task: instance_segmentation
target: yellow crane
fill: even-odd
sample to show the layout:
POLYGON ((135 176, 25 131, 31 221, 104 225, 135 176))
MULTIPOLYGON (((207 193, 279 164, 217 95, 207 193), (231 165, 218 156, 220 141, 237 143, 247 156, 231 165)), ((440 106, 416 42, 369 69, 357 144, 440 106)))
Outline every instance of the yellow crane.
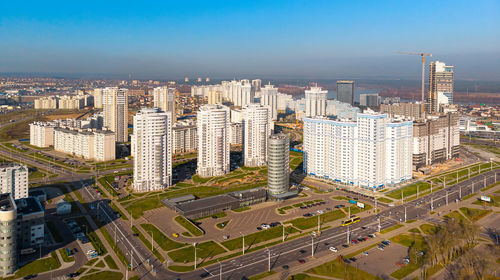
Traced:
POLYGON ((422 101, 421 99, 422 104, 421 107, 422 112, 424 111, 425 97, 424 90, 425 62, 425 56, 433 57, 432 56, 432 54, 428 53, 406 52, 396 52, 400 54, 411 55, 418 55, 422 57, 422 72, 421 91, 421 95, 422 101))

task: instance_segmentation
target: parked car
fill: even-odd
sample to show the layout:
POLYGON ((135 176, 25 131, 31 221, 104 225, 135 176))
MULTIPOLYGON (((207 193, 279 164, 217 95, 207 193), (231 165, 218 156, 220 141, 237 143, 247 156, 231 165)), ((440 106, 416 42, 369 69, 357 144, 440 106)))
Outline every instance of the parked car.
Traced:
POLYGON ((299 259, 298 262, 301 263, 301 264, 307 262, 303 259, 299 259))
POLYGON ((333 252, 338 252, 338 250, 334 247, 330 247, 329 250, 333 252))
POLYGON ((368 252, 365 251, 361 253, 364 255, 368 255, 368 252))
POLYGON ((289 266, 287 265, 283 265, 282 268, 285 269, 289 269, 289 266))

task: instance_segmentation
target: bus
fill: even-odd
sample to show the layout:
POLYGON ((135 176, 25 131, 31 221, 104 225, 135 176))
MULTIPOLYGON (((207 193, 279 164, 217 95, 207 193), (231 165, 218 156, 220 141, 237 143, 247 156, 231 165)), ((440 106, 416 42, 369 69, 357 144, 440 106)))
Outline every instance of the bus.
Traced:
POLYGON ((341 226, 346 226, 360 221, 360 217, 353 217, 353 218, 346 220, 342 221, 342 222, 341 226))

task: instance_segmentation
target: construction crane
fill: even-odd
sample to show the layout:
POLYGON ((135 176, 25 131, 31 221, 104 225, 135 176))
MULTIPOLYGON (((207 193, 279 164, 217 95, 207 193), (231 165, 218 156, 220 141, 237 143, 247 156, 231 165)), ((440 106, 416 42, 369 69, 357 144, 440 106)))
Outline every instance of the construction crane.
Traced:
POLYGON ((424 112, 425 97, 424 90, 424 85, 425 67, 425 56, 433 57, 432 56, 432 54, 428 53, 407 52, 406 52, 396 52, 400 54, 411 55, 418 55, 422 57, 422 72, 421 91, 421 96, 422 100, 421 111, 424 112))

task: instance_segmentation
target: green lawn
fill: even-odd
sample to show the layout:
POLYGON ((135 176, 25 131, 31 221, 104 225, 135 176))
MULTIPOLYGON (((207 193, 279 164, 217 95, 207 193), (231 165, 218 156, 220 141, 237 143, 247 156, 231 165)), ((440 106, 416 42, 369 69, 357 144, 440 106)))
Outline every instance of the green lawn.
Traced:
MULTIPOLYGON (((309 228, 317 227, 318 223, 318 219, 317 215, 312 217, 301 217, 284 223, 290 223, 295 227, 302 230, 311 229, 309 228)), ((337 220, 346 217, 345 213, 340 210, 335 210, 320 215, 320 223, 322 224, 337 220)))
POLYGON ((493 211, 491 210, 487 210, 471 208, 461 207, 460 210, 468 219, 474 222, 475 222, 482 218, 491 212, 493 211))
POLYGON ((220 213, 215 214, 199 218, 193 219, 195 221, 199 221, 205 219, 214 217, 221 218, 225 217, 228 215, 224 212, 220 212, 220 213))
POLYGON ((344 263, 340 258, 334 260, 313 268, 306 271, 306 273, 313 274, 342 279, 356 279, 371 280, 380 279, 373 275, 349 265, 344 263))
POLYGON ((106 263, 110 269, 118 269, 118 266, 117 265, 111 256, 112 255, 107 255, 104 259, 106 263))
POLYGON ((147 234, 152 234, 149 232, 153 232, 153 238, 156 244, 158 244, 164 251, 168 251, 184 247, 185 246, 189 244, 187 244, 179 243, 172 240, 167 237, 155 226, 151 224, 140 224, 141 227, 149 233, 147 234))
POLYGON ((52 252, 50 257, 41 259, 40 260, 36 260, 20 268, 16 271, 15 276, 17 278, 21 278, 28 275, 33 274, 37 274, 59 268, 61 264, 55 252, 52 252))
POLYGON ((276 272, 272 270, 270 271, 269 271, 262 273, 256 275, 249 278, 249 280, 258 280, 274 274, 276 273, 276 272))
POLYGON ((74 256, 68 256, 66 251, 65 248, 61 248, 60 250, 59 248, 59 252, 61 256, 63 261, 67 263, 75 261, 74 260, 74 256))
MULTIPOLYGON (((357 207, 359 206, 353 205, 346 205, 349 206, 351 215, 370 210, 373 208, 370 204, 366 204, 365 202, 364 206, 366 207, 362 208, 357 207)), ((348 213, 349 209, 348 211, 347 207, 343 209, 345 210, 344 211, 348 213)))
POLYGON ((217 224, 216 225, 217 228, 222 229, 223 229, 227 226, 230 221, 231 220, 228 220, 221 222, 217 224))
POLYGON ((233 209, 232 211, 236 212, 240 213, 238 212, 243 212, 251 209, 250 207, 246 206, 245 207, 237 208, 238 209, 233 209))
POLYGON ((385 203, 392 203, 393 201, 393 200, 383 197, 379 197, 381 198, 377 198, 377 202, 378 201, 385 203))
POLYGON ((105 264, 102 260, 98 262, 95 266, 96 267, 100 268, 104 268, 105 266, 105 264))
POLYGON ((430 189, 430 184, 426 182, 419 182, 412 184, 396 190, 390 192, 385 195, 387 196, 394 199, 401 199, 402 193, 405 198, 416 194, 417 192, 417 187, 420 195, 420 193, 422 193, 427 190, 430 189))
POLYGON ((500 196, 496 195, 487 195, 490 197, 491 201, 489 202, 479 200, 479 199, 473 202, 473 204, 477 205, 486 206, 490 206, 499 207, 500 205, 500 196))
POLYGON ((123 274, 119 272, 106 271, 102 271, 96 273, 83 276, 78 279, 83 280, 120 280, 123 278, 123 274))
POLYGON ((438 227, 430 224, 424 224, 420 226, 421 231, 425 234, 431 235, 430 234, 436 234, 438 227))
MULTIPOLYGON (((265 230, 259 231, 245 236, 245 242, 246 250, 252 247, 256 244, 277 238, 282 237, 283 231, 283 226, 279 226, 265 230)), ((225 247, 231 251, 242 248, 242 236, 236 238, 222 242, 221 244, 225 247)), ((289 226, 285 228, 285 235, 297 232, 297 230, 289 226)))
POLYGON ((384 234, 397 229, 403 227, 403 225, 401 224, 397 224, 395 225, 380 231, 381 234, 384 234))
POLYGON ((320 277, 316 277, 305 274, 300 273, 300 274, 293 275, 293 279, 296 280, 325 280, 325 278, 320 277))
MULTIPOLYGON (((136 234, 137 234, 140 240, 142 241, 146 248, 151 251, 152 245, 150 241, 150 238, 149 240, 138 230, 136 226, 132 226, 132 231, 136 234)), ((166 261, 165 260, 164 258, 154 245, 153 244, 153 249, 152 253, 154 254, 156 258, 162 262, 166 261)))
MULTIPOLYGON (((203 259, 210 258, 227 251, 219 245, 213 241, 208 241, 201 243, 197 244, 196 254, 198 259, 203 259)), ((168 252, 168 256, 172 259, 172 261, 181 263, 185 261, 190 262, 194 261, 194 246, 189 246, 184 248, 173 251, 168 252)))
POLYGON ((402 245, 406 247, 414 246, 417 250, 424 250, 425 245, 425 241, 424 239, 421 235, 417 234, 409 234, 403 233, 405 234, 400 234, 389 239, 391 241, 402 245))
POLYGON ((458 222, 462 221, 463 222, 467 222, 466 218, 458 212, 456 211, 454 211, 450 213, 446 215, 445 214, 445 218, 448 218, 454 220, 458 222))
POLYGON ((196 226, 191 222, 182 216, 176 216, 174 220, 187 230, 189 232, 195 236, 201 236, 204 234, 203 231, 196 226))
POLYGON ((330 198, 333 198, 331 199, 338 200, 348 200, 346 201, 350 200, 350 199, 344 196, 334 196, 330 198))

